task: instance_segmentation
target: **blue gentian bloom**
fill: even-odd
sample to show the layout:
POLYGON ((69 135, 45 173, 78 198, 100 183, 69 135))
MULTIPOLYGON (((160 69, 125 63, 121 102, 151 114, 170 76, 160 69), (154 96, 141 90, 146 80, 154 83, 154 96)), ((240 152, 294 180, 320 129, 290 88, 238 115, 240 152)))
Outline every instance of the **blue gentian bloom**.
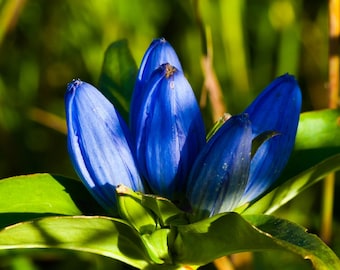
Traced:
POLYGON ((266 131, 274 131, 279 134, 264 142, 262 146, 257 151, 251 162, 251 169, 248 184, 242 199, 243 203, 251 201, 268 189, 280 175, 283 169, 286 165, 294 146, 301 108, 302 99, 300 89, 294 77, 290 75, 286 74, 275 79, 250 105, 244 112, 247 113, 252 124, 253 138, 266 131))
POLYGON ((213 136, 202 150, 196 160, 192 169, 188 184, 188 199, 192 206, 197 217, 209 216, 223 212, 230 211, 236 207, 240 201, 248 181, 251 158, 252 135, 251 124, 246 113, 241 115, 231 117, 213 136))
POLYGON ((169 64, 164 64, 154 71, 149 81, 146 85, 147 90, 141 102, 141 107, 138 116, 132 119, 132 125, 136 127, 136 144, 137 158, 140 166, 141 172, 148 182, 153 192, 162 196, 173 199, 182 192, 183 194, 186 184, 186 180, 190 169, 194 161, 200 150, 205 143, 205 133, 203 120, 194 94, 190 85, 187 81, 182 72, 169 64))
POLYGON ((73 165, 77 173, 97 201, 106 209, 111 212, 114 212, 116 207, 115 189, 118 184, 123 184, 135 190, 144 191, 140 176, 135 163, 134 152, 134 147, 131 141, 130 133, 126 125, 113 106, 98 90, 89 84, 78 80, 74 80, 68 85, 65 97, 66 111, 66 117, 68 132, 68 148, 73 165))
POLYGON ((163 63, 164 64, 168 63, 176 68, 176 70, 182 70, 181 64, 175 51, 171 45, 163 37, 158 39, 154 39, 144 55, 138 71, 137 78, 135 84, 132 98, 130 108, 130 123, 132 134, 136 134, 136 130, 135 123, 137 122, 132 120, 137 118, 140 111, 142 95, 149 90, 145 87, 145 85, 149 80, 153 71, 160 67, 163 63))
POLYGON ((235 116, 226 121, 218 131, 211 138, 201 152, 193 167, 189 180, 188 198, 194 212, 200 217, 212 215, 222 212, 230 211, 238 206, 256 199, 268 189, 278 177, 286 164, 294 144, 301 106, 301 92, 293 76, 285 74, 272 82, 240 116, 235 116), (251 158, 251 142, 259 135, 269 131, 277 133, 270 139, 264 141, 251 158))
POLYGON ((187 199, 197 217, 201 218, 232 210, 261 196, 276 180, 286 164, 294 144, 301 106, 301 92, 293 76, 286 74, 274 80, 242 114, 234 116, 227 120, 206 143, 202 117, 192 89, 183 74, 181 66, 174 50, 164 39, 153 40, 143 59, 136 83, 130 113, 130 130, 112 104, 94 87, 77 79, 69 84, 65 98, 68 133, 68 147, 72 162, 79 176, 96 199, 108 210, 116 210, 115 188, 119 184, 123 184, 136 191, 147 192, 150 188, 153 193, 175 200, 187 199), (264 141, 253 154, 252 143, 259 135, 272 132, 277 135, 264 141))

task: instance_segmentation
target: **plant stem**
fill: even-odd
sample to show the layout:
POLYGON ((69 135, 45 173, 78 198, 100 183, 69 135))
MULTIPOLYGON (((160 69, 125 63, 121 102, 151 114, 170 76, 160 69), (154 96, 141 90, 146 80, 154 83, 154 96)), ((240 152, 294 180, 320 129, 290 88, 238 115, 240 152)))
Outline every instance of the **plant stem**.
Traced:
MULTIPOLYGON (((339 62, 340 64, 339 55, 339 51, 340 21, 340 4, 339 0, 329 0, 328 10, 329 16, 329 100, 328 107, 335 110, 338 106, 339 88, 339 62)), ((334 194, 335 174, 333 173, 328 175, 324 182, 323 187, 322 217, 322 220, 320 236, 326 243, 330 243, 332 235, 333 208, 334 198, 334 194)))

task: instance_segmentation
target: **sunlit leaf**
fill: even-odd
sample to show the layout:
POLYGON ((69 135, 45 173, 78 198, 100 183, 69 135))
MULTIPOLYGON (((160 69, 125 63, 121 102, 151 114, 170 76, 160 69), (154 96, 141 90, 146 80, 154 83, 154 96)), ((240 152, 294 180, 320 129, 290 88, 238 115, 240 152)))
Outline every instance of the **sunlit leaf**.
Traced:
POLYGON ((103 211, 94 200, 80 181, 60 176, 55 176, 48 174, 32 174, 32 175, 12 177, 0 180, 0 228, 17 222, 24 221, 43 216, 60 215, 80 215, 84 213, 90 214, 97 213, 102 213, 103 211))
POLYGON ((126 263, 138 268, 142 268, 153 262, 140 237, 136 230, 127 224, 117 219, 107 217, 95 216, 71 216, 67 217, 48 217, 32 221, 20 223, 7 227, 0 231, 0 249, 15 249, 44 248, 63 249, 88 252, 109 257, 126 263))
MULTIPOLYGON (((330 173, 337 170, 340 170, 340 154, 331 157, 308 169, 285 182, 248 207, 247 209, 243 211, 243 214, 247 214, 252 213, 257 214, 261 213, 270 214, 302 192, 302 191, 316 183, 318 181, 322 179, 330 173)), ((239 212, 242 212, 241 208, 239 212)))
POLYGON ((305 229, 291 222, 270 216, 259 215, 247 216, 242 217, 235 213, 225 213, 193 224, 180 226, 177 227, 178 234, 173 243, 173 250, 176 262, 187 264, 198 265, 205 264, 215 259, 225 255, 246 251, 281 250, 291 251, 305 259, 309 259, 312 263, 315 269, 339 269, 340 265, 340 261, 330 248, 329 248, 315 235, 307 233, 305 229))
POLYGON ((332 156, 340 153, 340 110, 328 110, 313 111, 304 113, 301 114, 296 139, 295 148, 285 170, 277 183, 278 184, 283 182, 311 167, 332 156))
POLYGON ((128 120, 128 115, 132 93, 137 75, 137 68, 128 46, 127 40, 121 40, 113 43, 109 46, 105 53, 103 64, 98 87, 102 92, 115 106, 126 121, 128 120))

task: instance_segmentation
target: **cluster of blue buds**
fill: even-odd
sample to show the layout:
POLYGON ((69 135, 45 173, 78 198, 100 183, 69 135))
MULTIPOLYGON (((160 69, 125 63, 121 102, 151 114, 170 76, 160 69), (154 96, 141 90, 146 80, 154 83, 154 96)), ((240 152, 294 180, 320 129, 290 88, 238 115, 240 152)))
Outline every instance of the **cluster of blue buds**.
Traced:
POLYGON ((73 164, 78 175, 95 198, 105 209, 111 212, 116 209, 116 186, 122 184, 136 191, 156 194, 174 201, 188 201, 194 214, 202 218, 231 210, 255 199, 265 192, 279 176, 287 162, 294 145, 301 106, 301 95, 299 87, 293 76, 286 74, 275 79, 241 114, 233 116, 224 123, 207 141, 202 117, 193 90, 183 74, 180 62, 173 48, 165 39, 156 39, 151 44, 144 56, 139 70, 131 103, 129 127, 123 120, 113 105, 93 86, 78 79, 69 83, 65 97, 68 134, 68 149, 73 164), (254 142, 260 135, 268 133, 276 135, 266 139, 254 150, 254 142))

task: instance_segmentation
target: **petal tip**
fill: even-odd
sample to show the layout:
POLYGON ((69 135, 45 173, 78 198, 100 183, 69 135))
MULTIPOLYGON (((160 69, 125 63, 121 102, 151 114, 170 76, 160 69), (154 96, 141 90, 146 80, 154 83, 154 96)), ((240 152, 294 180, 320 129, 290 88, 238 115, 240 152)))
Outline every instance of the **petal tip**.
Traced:
POLYGON ((67 92, 73 91, 79 87, 83 82, 84 81, 82 81, 78 78, 79 79, 74 79, 69 83, 67 85, 67 92))

